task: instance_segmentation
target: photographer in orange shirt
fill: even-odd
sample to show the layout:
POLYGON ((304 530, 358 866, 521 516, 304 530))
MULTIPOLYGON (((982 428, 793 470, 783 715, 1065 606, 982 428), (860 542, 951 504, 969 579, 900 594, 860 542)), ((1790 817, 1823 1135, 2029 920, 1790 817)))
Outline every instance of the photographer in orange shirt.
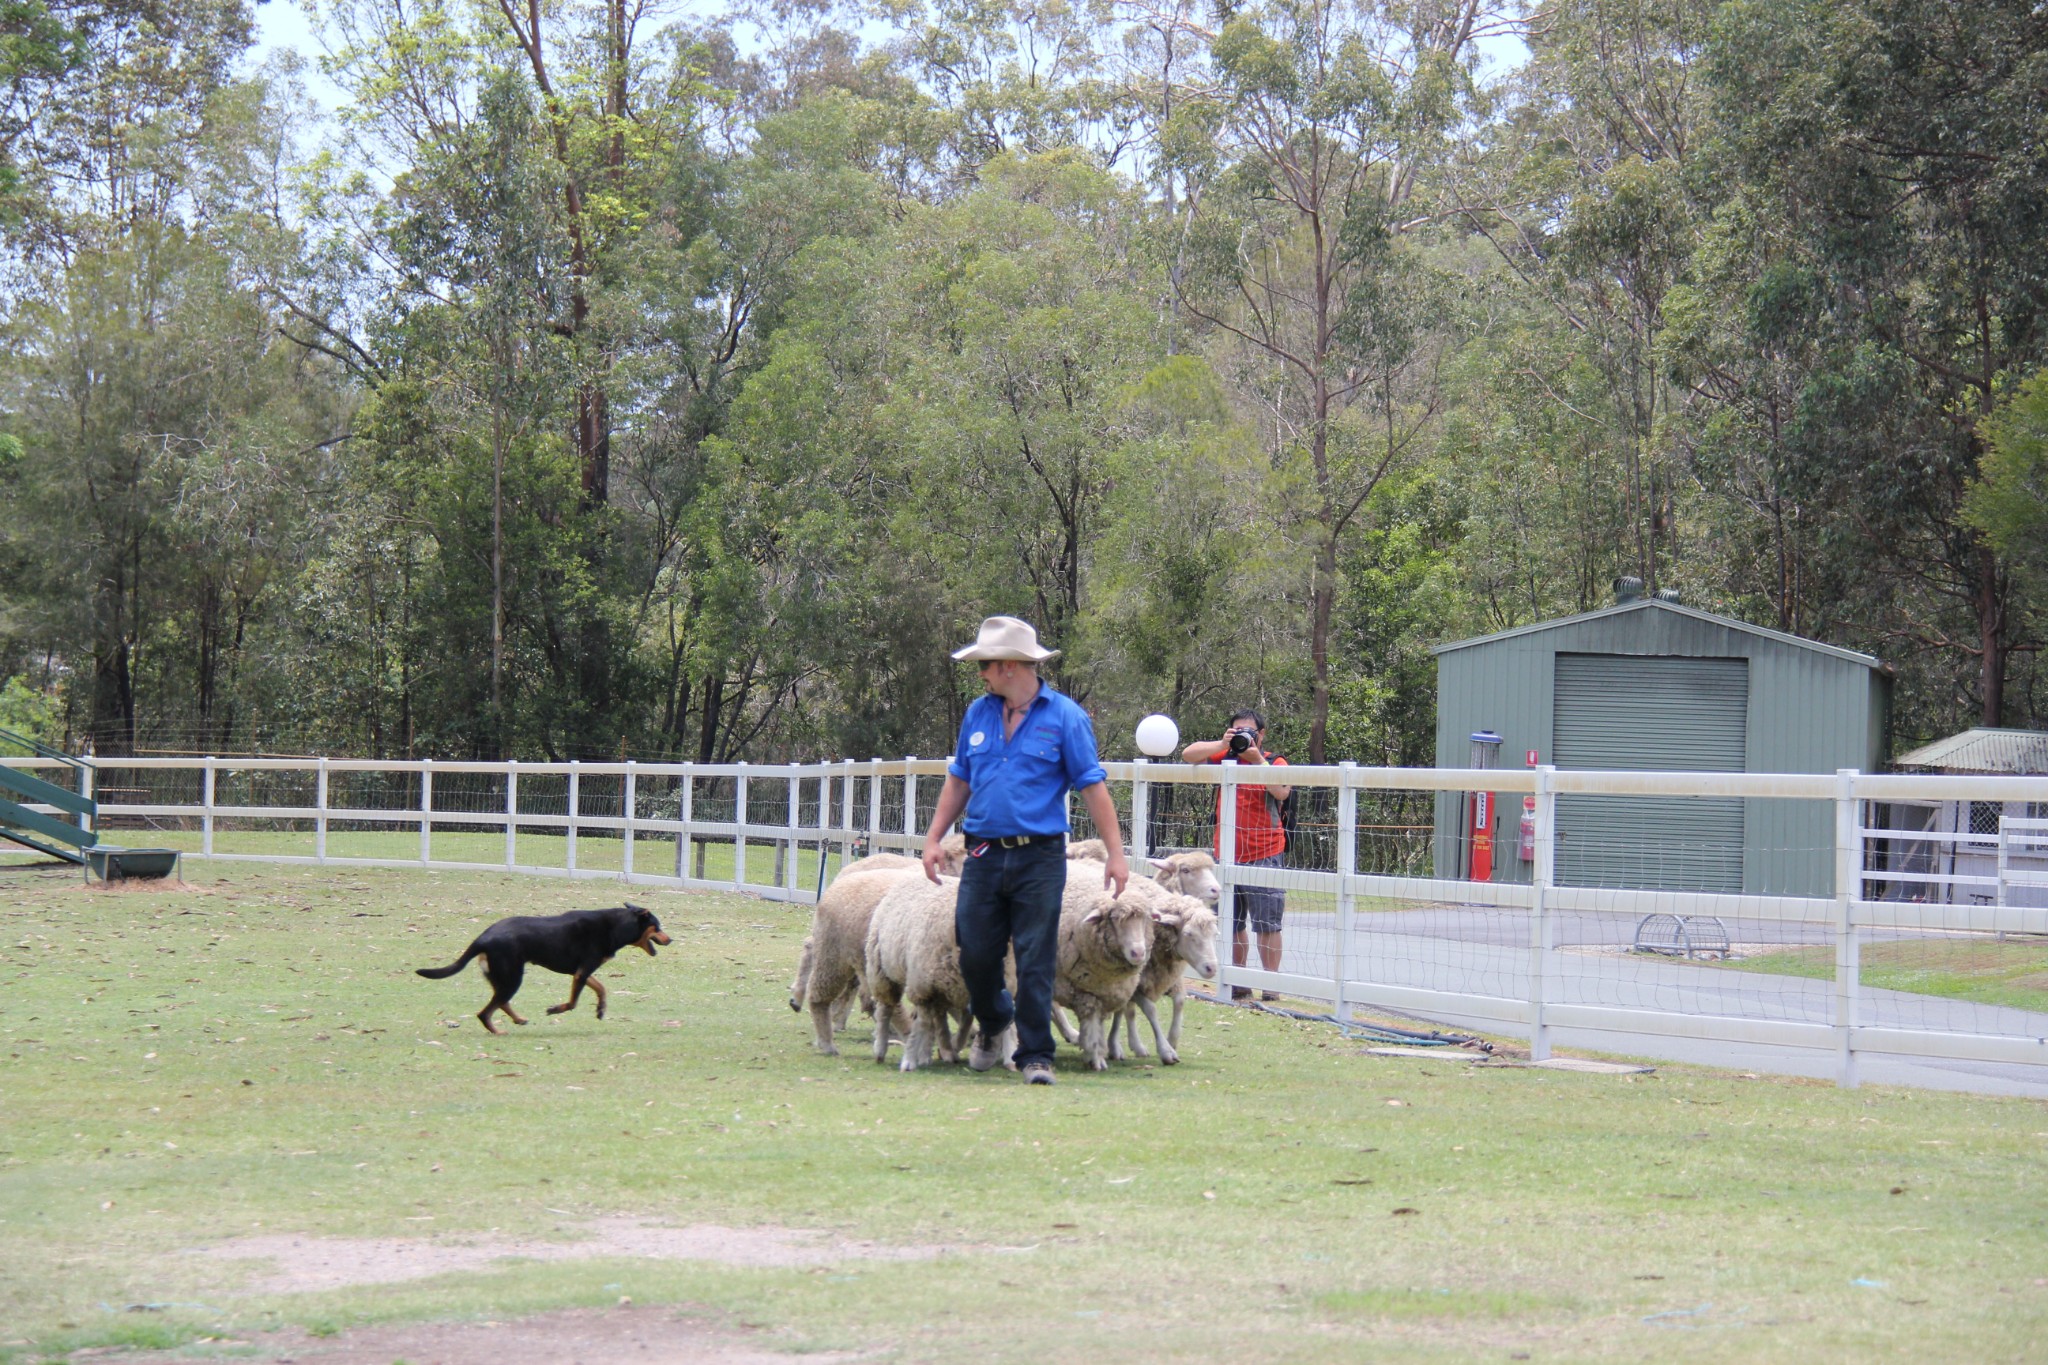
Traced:
MULTIPOLYGON (((1279 868, 1286 843, 1280 807, 1292 792, 1291 786, 1245 784, 1237 788, 1235 862, 1242 866, 1279 868)), ((1262 969, 1277 973, 1281 964, 1284 891, 1274 887, 1240 886, 1235 890, 1232 954, 1233 965, 1244 966, 1248 955, 1247 920, 1257 939, 1262 969)), ((1189 763, 1219 763, 1231 758, 1244 765, 1287 765, 1286 758, 1264 752, 1265 721, 1255 709, 1243 708, 1234 711, 1220 739, 1192 742, 1184 748, 1182 758, 1189 763)), ((1232 999, 1250 998, 1249 987, 1232 987, 1232 999)), ((1265 1000, 1278 999, 1278 992, 1264 991, 1265 1000)), ((1218 827, 1220 841, 1221 792, 1219 788, 1218 827)))

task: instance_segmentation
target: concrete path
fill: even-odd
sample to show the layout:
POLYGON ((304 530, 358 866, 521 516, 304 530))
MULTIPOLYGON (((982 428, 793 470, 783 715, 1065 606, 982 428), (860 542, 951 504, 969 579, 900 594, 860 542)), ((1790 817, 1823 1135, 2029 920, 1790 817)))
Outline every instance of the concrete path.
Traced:
MULTIPOLYGON (((1831 1024, 1834 1018, 1833 981, 1741 971, 1715 964, 1628 953, 1639 916, 1572 913, 1558 917, 1558 971, 1546 994, 1552 1002, 1659 1011, 1684 1016, 1831 1024)), ((1358 916, 1348 957, 1354 981, 1523 1001, 1528 997, 1528 922, 1520 912, 1437 908, 1358 916)), ((1746 1070, 1834 1079, 1838 1068, 1834 1051, 1553 1027, 1553 1046, 1746 1070)), ((1858 1019, 1866 1025, 1955 1033, 2030 1038, 2048 1038, 2048 1014, 1892 990, 1864 989, 1858 1019)), ((1975 1062, 1861 1052, 1858 1062, 1861 1081, 2048 1098, 2048 1065, 1975 1062)), ((1281 971, 1320 978, 1334 971, 1336 918, 1328 912, 1289 910, 1281 971)), ((1833 941, 1828 925, 1726 920, 1730 936, 1736 944, 1823 945, 1833 941)), ((1431 1020, 1464 1029, 1498 1031, 1498 1025, 1446 1011, 1431 1020)))

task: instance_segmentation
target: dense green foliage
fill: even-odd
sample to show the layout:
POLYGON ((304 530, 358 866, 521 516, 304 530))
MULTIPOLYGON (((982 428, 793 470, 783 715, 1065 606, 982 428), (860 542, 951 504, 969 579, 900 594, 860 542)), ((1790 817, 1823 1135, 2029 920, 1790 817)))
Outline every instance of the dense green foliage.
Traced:
POLYGON ((41 731, 103 749, 316 750, 378 755, 788 757, 944 752, 973 681, 944 658, 987 612, 1021 613, 1065 652, 1057 674, 1112 737, 1155 708, 1204 733, 1234 704, 1263 705, 1293 758, 1430 761, 1434 643, 1603 605, 1621 573, 1708 609, 1876 654, 1898 670, 1897 740, 2040 719, 2048 292, 2047 18, 2023 0, 1558 0, 1292 0, 771 6, 665 27, 622 0, 527 6, 320 0, 327 70, 352 103, 321 120, 288 61, 249 74, 249 12, 238 0, 26 0, 1 7, 0 682, 41 731))

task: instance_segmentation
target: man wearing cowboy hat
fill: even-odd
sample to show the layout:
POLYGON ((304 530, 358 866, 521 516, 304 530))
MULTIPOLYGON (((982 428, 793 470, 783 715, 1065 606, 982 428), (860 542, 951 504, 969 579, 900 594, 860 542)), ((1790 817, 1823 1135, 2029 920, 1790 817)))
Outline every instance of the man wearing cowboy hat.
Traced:
POLYGON ((1004 1061, 1006 1034, 1015 1027, 1015 1062, 1030 1084, 1053 1084, 1051 1016, 1059 917, 1066 874, 1067 792, 1078 788, 1108 853, 1104 885, 1121 896, 1129 875, 1118 822, 1088 716, 1076 703, 1038 678, 1038 664, 1060 652, 1040 647, 1033 627, 1014 616, 984 619, 975 643, 953 653, 953 659, 978 661, 986 695, 969 704, 921 857, 927 877, 937 883, 941 841, 962 813, 968 853, 955 906, 961 969, 980 1034, 968 1061, 974 1071, 987 1071, 1004 1061), (1017 986, 1014 1001, 1004 982, 1004 957, 1014 946, 1017 986))

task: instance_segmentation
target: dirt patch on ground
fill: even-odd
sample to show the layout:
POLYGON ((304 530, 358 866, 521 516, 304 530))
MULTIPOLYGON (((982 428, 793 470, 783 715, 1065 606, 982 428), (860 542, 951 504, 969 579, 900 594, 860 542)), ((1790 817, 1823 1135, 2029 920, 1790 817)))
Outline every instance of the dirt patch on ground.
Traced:
POLYGON ((174 877, 167 877, 155 879, 132 877, 109 880, 80 877, 79 893, 94 895, 147 894, 173 894, 203 896, 218 895, 218 888, 189 883, 174 877))
POLYGON ((823 1231, 777 1228, 730 1228, 713 1225, 670 1227, 620 1217, 599 1219, 567 1229, 585 1235, 575 1242, 454 1237, 349 1239, 271 1235, 240 1238, 188 1253, 213 1259, 270 1262, 268 1274, 260 1271, 243 1288, 251 1293, 302 1293, 421 1279, 451 1273, 488 1269, 503 1260, 558 1261, 611 1257, 707 1261, 730 1266, 761 1268, 807 1267, 856 1260, 906 1261, 932 1259, 950 1249, 942 1246, 895 1246, 839 1239, 823 1231))
MULTIPOLYGON (((578 1309, 503 1321, 383 1325, 316 1337, 295 1329, 244 1339, 210 1341, 172 1352, 83 1351, 69 1357, 74 1362, 117 1360, 123 1365, 190 1365, 194 1360, 221 1358, 256 1365, 391 1365, 395 1360, 415 1365, 564 1365, 585 1361, 597 1365, 789 1365, 792 1355, 774 1348, 769 1338, 678 1314, 675 1309, 622 1307, 614 1309, 578 1309)), ((862 1358, 849 1353, 805 1353, 805 1365, 839 1365, 862 1358)))

